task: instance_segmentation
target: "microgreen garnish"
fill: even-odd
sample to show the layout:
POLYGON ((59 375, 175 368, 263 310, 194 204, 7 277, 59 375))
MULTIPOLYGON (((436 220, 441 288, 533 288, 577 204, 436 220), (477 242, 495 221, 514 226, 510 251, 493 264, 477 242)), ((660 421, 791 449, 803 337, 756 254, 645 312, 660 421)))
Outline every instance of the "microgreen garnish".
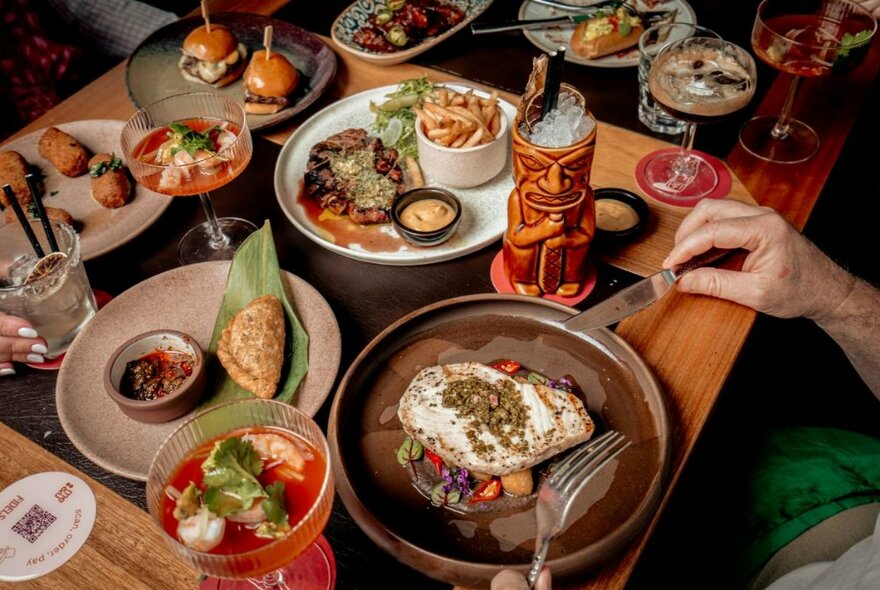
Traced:
MULTIPOLYGON (((89 167, 89 172, 90 176, 97 178, 109 171, 115 171, 122 168, 122 159, 112 155, 111 160, 100 162, 89 167)), ((50 194, 54 195, 57 191, 50 194)))
POLYGON ((196 152, 200 150, 204 150, 212 153, 216 150, 214 142, 210 136, 211 132, 219 129, 218 125, 211 127, 200 133, 181 123, 170 123, 169 127, 177 140, 171 150, 172 156, 183 150, 187 151, 190 156, 195 156, 196 152))

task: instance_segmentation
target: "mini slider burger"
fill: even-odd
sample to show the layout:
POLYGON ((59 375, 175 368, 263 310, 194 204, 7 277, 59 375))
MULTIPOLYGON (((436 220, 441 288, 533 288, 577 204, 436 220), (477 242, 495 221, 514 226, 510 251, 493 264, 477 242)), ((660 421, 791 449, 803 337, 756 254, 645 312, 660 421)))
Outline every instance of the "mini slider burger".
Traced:
POLYGON ((267 59, 266 50, 261 50, 253 53, 252 58, 244 76, 245 98, 245 111, 254 114, 273 114, 287 107, 289 103, 288 96, 297 87, 299 75, 295 67, 282 55, 276 51, 270 51, 267 59))
POLYGON ((179 62, 182 75, 188 80, 211 85, 216 88, 224 86, 239 78, 244 70, 247 50, 243 44, 239 43, 229 29, 221 25, 214 24, 209 27, 203 25, 191 32, 184 41, 182 50, 183 54, 179 62))

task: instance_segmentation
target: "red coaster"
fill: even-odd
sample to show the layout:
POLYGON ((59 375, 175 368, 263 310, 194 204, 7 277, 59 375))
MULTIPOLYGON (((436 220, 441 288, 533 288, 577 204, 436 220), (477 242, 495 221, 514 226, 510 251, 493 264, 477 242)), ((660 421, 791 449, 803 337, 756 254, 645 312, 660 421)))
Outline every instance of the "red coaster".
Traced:
MULTIPOLYGON (((493 260, 490 270, 490 276, 493 286, 497 292, 504 294, 517 294, 504 270, 503 253, 502 249, 493 260)), ((594 265, 590 264, 588 269, 589 275, 578 294, 572 297, 564 297, 556 295, 543 295, 542 298, 564 304, 572 307, 581 302, 589 295, 595 286, 596 282, 596 274, 594 265)))
MULTIPOLYGON (((321 535, 301 554, 293 561, 281 568, 282 583, 279 587, 299 590, 331 590, 335 587, 336 571, 335 558, 332 549, 325 537, 321 535)), ((208 577, 199 583, 199 590, 251 590, 262 586, 252 580, 231 580, 208 577)))
MULTIPOLYGON (((32 363, 24 363, 29 367, 41 370, 56 370, 60 369, 65 354, 63 353, 56 358, 46 360, 46 362, 38 364, 32 363)), ((95 297, 97 308, 100 309, 110 301, 113 297, 109 294, 101 290, 93 289, 93 292, 95 297)))
POLYGON ((637 164, 635 172, 635 178, 641 190, 647 195, 656 200, 670 205, 684 207, 693 207, 701 200, 706 198, 721 199, 728 195, 732 186, 732 177, 727 167, 721 160, 701 151, 693 150, 694 154, 703 158, 711 166, 718 178, 717 187, 706 195, 695 197, 674 197, 661 193, 648 183, 645 178, 645 169, 649 161, 659 156, 678 153, 680 148, 670 148, 650 153, 643 157, 637 164))

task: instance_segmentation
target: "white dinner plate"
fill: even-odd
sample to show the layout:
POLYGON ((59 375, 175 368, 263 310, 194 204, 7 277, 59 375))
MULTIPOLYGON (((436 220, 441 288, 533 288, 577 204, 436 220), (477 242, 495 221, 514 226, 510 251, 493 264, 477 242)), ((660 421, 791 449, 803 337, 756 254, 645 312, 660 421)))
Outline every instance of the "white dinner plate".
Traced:
MULTIPOLYGON (((371 131, 374 117, 369 108, 370 101, 381 104, 387 94, 397 89, 392 85, 361 92, 334 103, 311 117, 287 140, 279 156, 275 171, 275 189, 280 206, 293 225, 310 239, 319 245, 344 256, 368 262, 387 265, 418 265, 439 262, 459 257, 482 248, 499 239, 505 231, 507 222, 506 209, 507 198, 514 186, 509 151, 507 163, 502 171, 487 183, 470 189, 449 189, 461 199, 463 209, 462 220, 458 230, 449 241, 434 247, 414 247, 399 236, 390 223, 379 224, 357 228, 364 238, 361 243, 338 244, 335 237, 310 216, 300 199, 309 151, 313 145, 336 133, 351 128, 362 128, 371 131)), ((516 109, 510 102, 498 99, 510 122, 514 121, 516 109)), ((464 91, 467 87, 448 83, 449 88, 464 91)), ((444 186, 427 177, 425 182, 430 186, 444 186)))
MULTIPOLYGON (((129 176, 133 189, 133 196, 125 206, 114 209, 106 209, 91 198, 90 189, 91 178, 88 173, 72 178, 63 175, 55 167, 39 154, 38 144, 45 128, 16 139, 0 147, 4 151, 12 150, 17 152, 42 173, 44 189, 43 203, 47 207, 56 207, 66 209, 79 224, 77 228, 80 238, 82 259, 90 260, 126 243, 147 229, 170 205, 172 198, 149 190, 139 185, 129 176)), ((109 120, 86 120, 55 125, 56 127, 77 139, 91 155, 98 153, 112 153, 126 162, 120 140, 125 121, 109 120)), ((4 223, 4 217, 0 214, 0 224, 4 223)))
MULTIPOLYGON (((566 24, 545 29, 524 31, 526 38, 536 46, 547 51, 553 50, 561 46, 569 47, 570 39, 576 25, 566 24)), ((617 68, 637 66, 639 58, 637 44, 625 52, 592 59, 583 58, 571 51, 566 52, 565 61, 582 65, 605 68, 617 68)), ((576 13, 540 4, 531 0, 524 0, 517 16, 521 20, 544 19, 571 15, 576 13)), ((674 22, 686 24, 696 24, 696 15, 691 6, 684 0, 668 0, 649 9, 641 2, 636 2, 640 10, 662 11, 677 9, 674 22)), ((565 3, 589 5, 596 2, 580 0, 570 0, 565 3)))
MULTIPOLYGON (((179 267, 152 277, 123 292, 101 309, 74 341, 64 357, 56 385, 56 404, 61 424, 73 444, 88 458, 105 469, 131 479, 145 481, 153 457, 165 438, 196 410, 170 422, 152 424, 139 422, 127 417, 105 391, 103 381, 105 366, 116 347, 137 334, 155 329, 174 329, 191 335, 204 350, 208 350, 231 261, 217 261, 179 267)), ((294 405, 312 417, 319 410, 331 390, 340 363, 341 337, 335 316, 325 299, 307 282, 289 273, 285 273, 290 288, 292 302, 309 337, 308 373, 294 399, 294 405)))

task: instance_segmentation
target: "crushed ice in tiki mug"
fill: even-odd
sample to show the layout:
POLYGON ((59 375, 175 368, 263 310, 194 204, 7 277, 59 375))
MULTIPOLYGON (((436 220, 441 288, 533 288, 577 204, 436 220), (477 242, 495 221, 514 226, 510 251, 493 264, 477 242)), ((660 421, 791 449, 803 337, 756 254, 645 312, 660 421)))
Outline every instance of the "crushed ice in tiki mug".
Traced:
POLYGON ((584 97, 571 86, 563 85, 559 100, 558 114, 550 113, 540 124, 542 93, 523 98, 524 106, 513 127, 513 172, 515 187, 508 198, 508 225, 503 240, 503 254, 505 271, 517 293, 538 296, 546 295, 575 296, 589 279, 588 252, 595 233, 595 209, 593 192, 589 183, 595 147, 596 131, 595 120, 585 107, 584 97), (545 147, 534 142, 542 143, 561 147, 545 147))

